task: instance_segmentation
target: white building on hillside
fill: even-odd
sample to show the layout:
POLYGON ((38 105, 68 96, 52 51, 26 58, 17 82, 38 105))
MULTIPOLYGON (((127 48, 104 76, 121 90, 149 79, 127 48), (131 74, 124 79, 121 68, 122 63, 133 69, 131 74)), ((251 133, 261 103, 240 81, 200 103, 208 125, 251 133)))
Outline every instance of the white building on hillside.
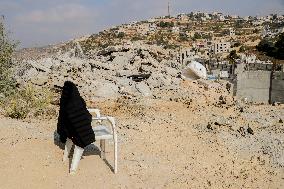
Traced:
POLYGON ((219 21, 225 21, 225 16, 223 15, 219 15, 217 16, 219 21))
POLYGON ((230 52, 231 46, 230 42, 219 41, 215 41, 214 43, 213 41, 212 50, 214 54, 219 54, 226 53, 230 52))
POLYGON ((253 54, 249 55, 241 54, 241 61, 247 63, 255 63, 256 61, 256 55, 253 54))
POLYGON ((172 32, 175 33, 179 33, 180 32, 180 28, 175 26, 176 27, 172 27, 172 32))
POLYGON ((229 28, 229 35, 231 36, 235 36, 235 30, 233 28, 229 28))

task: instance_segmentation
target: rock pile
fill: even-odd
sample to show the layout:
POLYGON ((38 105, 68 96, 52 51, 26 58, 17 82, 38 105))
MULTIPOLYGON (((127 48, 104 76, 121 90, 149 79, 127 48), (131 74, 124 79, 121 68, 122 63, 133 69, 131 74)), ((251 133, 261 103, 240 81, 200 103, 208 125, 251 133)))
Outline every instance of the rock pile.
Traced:
POLYGON ((82 95, 92 98, 112 98, 121 95, 129 95, 134 96, 139 95, 148 96, 152 96, 152 90, 156 88, 161 88, 171 86, 178 86, 180 82, 178 63, 170 57, 167 51, 157 46, 153 46, 142 44, 132 44, 121 46, 111 46, 105 49, 92 54, 89 58, 84 57, 79 53, 70 53, 60 54, 48 58, 44 58, 36 60, 28 60, 21 62, 21 66, 17 67, 16 76, 18 83, 23 85, 27 83, 31 83, 36 86, 54 87, 63 85, 64 81, 69 80, 74 81, 80 88, 82 95))
POLYGON ((27 60, 18 64, 16 72, 16 77, 20 85, 24 85, 30 83, 36 86, 52 88, 61 87, 66 80, 70 80, 77 84, 81 93, 87 100, 94 101, 100 98, 116 98, 120 96, 141 97, 155 98, 182 101, 188 105, 194 99, 202 100, 205 102, 212 100, 217 101, 220 95, 216 96, 212 95, 214 93, 227 93, 224 83, 217 83, 210 81, 200 80, 196 82, 187 82, 181 78, 181 72, 183 65, 180 64, 170 52, 157 46, 144 44, 140 42, 123 45, 110 46, 102 50, 93 51, 92 54, 84 55, 78 44, 72 49, 64 53, 58 53, 50 57, 46 57, 36 60, 27 60))

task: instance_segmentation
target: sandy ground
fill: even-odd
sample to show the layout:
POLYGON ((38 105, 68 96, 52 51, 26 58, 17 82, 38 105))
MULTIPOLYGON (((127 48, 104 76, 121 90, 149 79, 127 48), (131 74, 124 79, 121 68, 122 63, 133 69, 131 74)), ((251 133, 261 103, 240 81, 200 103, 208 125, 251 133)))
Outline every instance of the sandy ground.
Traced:
POLYGON ((193 103, 189 105, 180 102, 144 99, 138 102, 128 101, 117 103, 107 102, 98 104, 104 114, 112 114, 117 118, 119 139, 119 161, 118 174, 114 175, 111 169, 113 164, 113 152, 112 143, 107 143, 107 157, 108 163, 100 159, 98 147, 90 146, 86 151, 75 175, 69 175, 68 170, 69 165, 62 162, 63 151, 58 143, 54 142, 54 133, 56 126, 56 120, 37 121, 39 120, 25 121, 14 120, 0 116, 0 189, 38 188, 164 188, 284 188, 284 144, 283 140, 284 126, 279 119, 284 115, 284 106, 246 106, 242 114, 234 107, 221 107, 210 105, 199 106, 193 103), (255 134, 242 133, 238 130, 240 125, 244 126, 249 123, 255 134), (279 142, 273 147, 268 148, 270 139, 279 142), (221 123, 220 118, 231 120, 231 122, 221 123), (267 125, 262 124, 263 119, 267 125))

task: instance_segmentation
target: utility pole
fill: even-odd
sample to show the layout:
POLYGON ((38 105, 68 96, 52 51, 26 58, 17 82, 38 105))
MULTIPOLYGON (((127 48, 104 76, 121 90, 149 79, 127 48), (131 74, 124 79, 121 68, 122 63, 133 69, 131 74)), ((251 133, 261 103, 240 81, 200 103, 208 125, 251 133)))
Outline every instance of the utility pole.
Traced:
POLYGON ((4 21, 5 19, 4 15, 1 15, 0 18, 0 40, 3 40, 3 41, 0 42, 3 43, 4 43, 4 21))
POLYGON ((170 19, 170 1, 168 1, 168 16, 170 19))

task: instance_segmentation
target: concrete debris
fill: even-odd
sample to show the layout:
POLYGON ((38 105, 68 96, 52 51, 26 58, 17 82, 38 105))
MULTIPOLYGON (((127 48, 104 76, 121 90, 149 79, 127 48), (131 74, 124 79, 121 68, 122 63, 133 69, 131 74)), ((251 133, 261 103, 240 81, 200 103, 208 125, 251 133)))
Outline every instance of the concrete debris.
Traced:
MULTIPOLYGON (((225 83, 209 81, 202 79, 198 80, 198 83, 192 83, 189 81, 185 86, 184 80, 180 77, 182 65, 170 55, 169 51, 157 46, 144 44, 140 42, 123 45, 110 46, 102 50, 94 51, 92 55, 85 56, 79 43, 76 42, 73 49, 63 53, 61 52, 50 57, 46 57, 35 60, 25 60, 20 63, 15 73, 17 80, 20 85, 24 85, 28 83, 38 86, 43 86, 51 88, 62 86, 66 80, 70 80, 78 84, 81 95, 87 100, 101 98, 116 98, 120 96, 126 95, 134 97, 137 96, 144 96, 156 98, 170 98, 174 95, 186 103, 186 99, 200 98, 200 95, 205 93, 204 89, 208 91, 209 97, 211 92, 226 93, 225 83), (167 97, 163 94, 172 94, 167 97), (188 88, 186 85, 192 85, 188 88), (189 88, 194 89, 189 91, 189 88)), ((218 101, 217 97, 211 97, 209 101, 218 101)))
POLYGON ((97 81, 96 83, 97 87, 95 88, 97 88, 94 92, 94 96, 104 98, 108 98, 117 97, 119 89, 118 90, 118 86, 113 83, 111 83, 103 81, 97 81))
POLYGON ((138 83, 137 82, 136 86, 135 86, 138 91, 144 96, 150 96, 151 95, 151 91, 149 87, 146 83, 142 82, 138 83))

